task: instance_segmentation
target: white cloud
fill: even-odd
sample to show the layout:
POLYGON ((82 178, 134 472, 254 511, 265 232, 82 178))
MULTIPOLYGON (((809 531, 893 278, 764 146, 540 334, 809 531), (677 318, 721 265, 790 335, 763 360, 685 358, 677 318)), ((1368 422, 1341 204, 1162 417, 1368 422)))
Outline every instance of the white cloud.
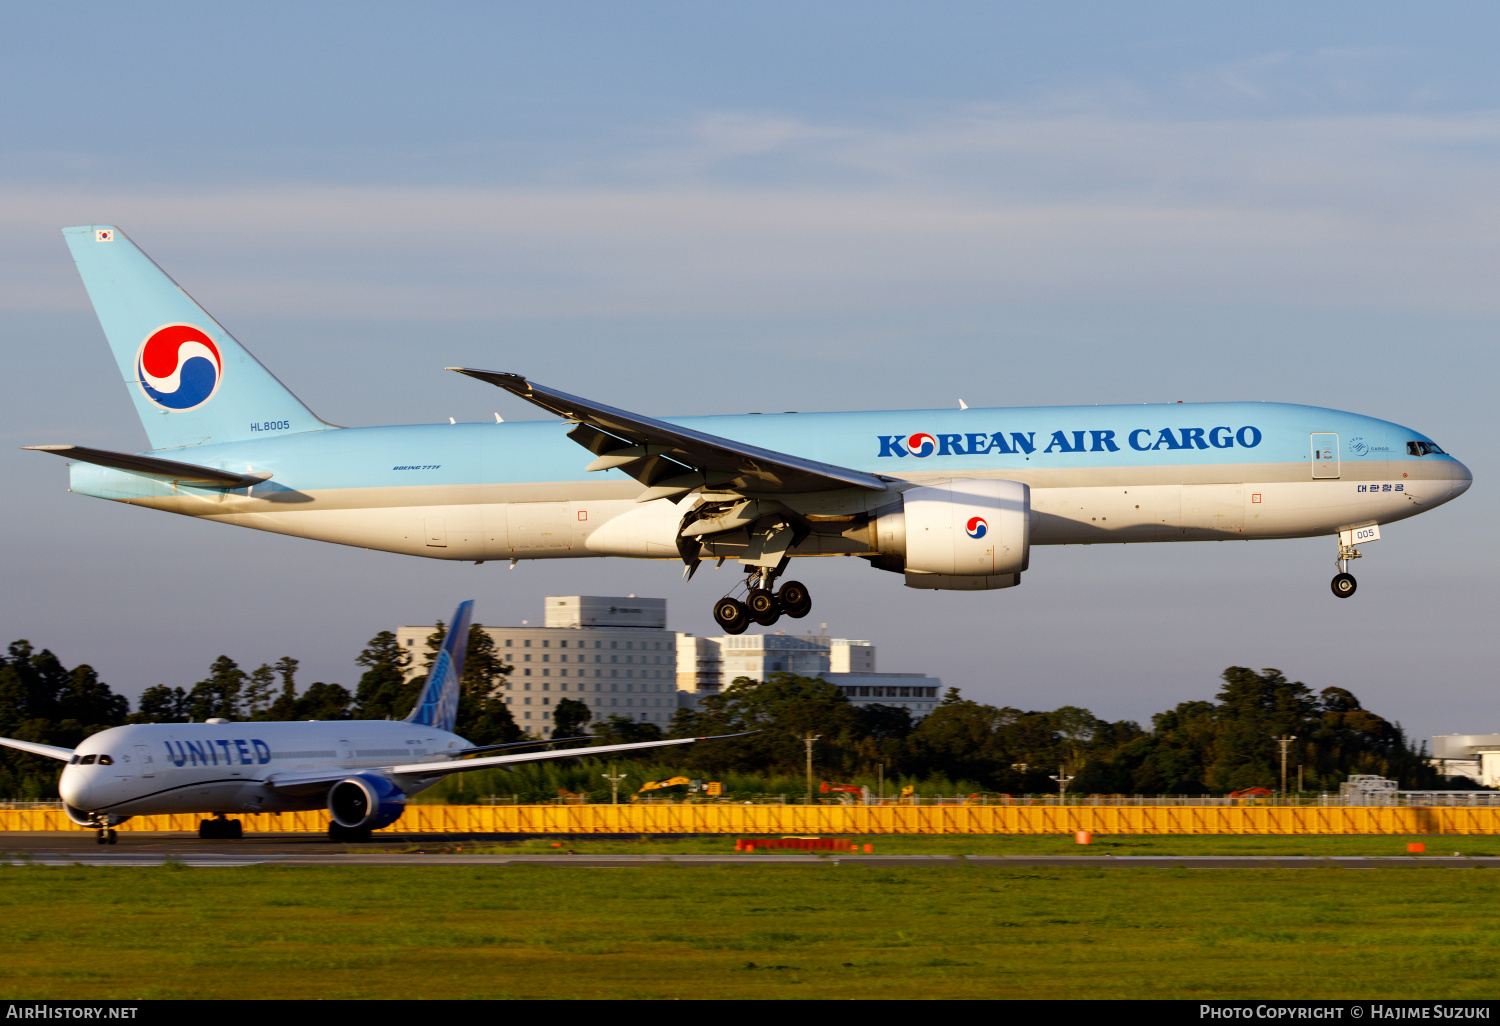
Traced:
POLYGON ((269 312, 432 317, 683 314, 953 306, 983 307, 1032 300, 1211 302, 1494 311, 1500 215, 1493 193, 1500 114, 1221 120, 1145 119, 972 106, 882 127, 808 124, 784 117, 729 113, 706 118, 680 135, 614 163, 581 187, 483 187, 270 185, 156 193, 17 183, 0 187, 0 306, 14 309, 76 306, 83 302, 56 231, 63 223, 117 222, 194 292, 269 312))

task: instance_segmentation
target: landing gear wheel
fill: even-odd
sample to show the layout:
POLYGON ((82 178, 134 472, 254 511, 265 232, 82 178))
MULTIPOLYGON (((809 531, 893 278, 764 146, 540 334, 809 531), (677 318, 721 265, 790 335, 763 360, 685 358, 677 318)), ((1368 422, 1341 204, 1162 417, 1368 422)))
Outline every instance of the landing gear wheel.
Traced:
POLYGON ((760 588, 752 588, 747 596, 746 605, 750 619, 763 626, 770 626, 777 622, 781 614, 782 610, 776 596, 768 590, 760 588))
POLYGON ((111 845, 117 844, 117 832, 113 829, 107 829, 105 832, 106 838, 104 843, 111 845))
POLYGON ((330 840, 346 842, 367 842, 371 840, 372 830, 368 828, 348 828, 331 821, 328 832, 330 840))
POLYGON ((99 829, 96 833, 96 843, 102 845, 109 843, 106 836, 107 831, 103 829, 99 829))
POLYGON ((199 830, 200 839, 220 840, 225 839, 241 839, 243 835, 243 826, 241 821, 219 817, 214 819, 200 821, 199 830))
POLYGON ((1340 573, 1332 579, 1331 586, 1334 595, 1340 598, 1349 598, 1356 592, 1357 583, 1354 577, 1347 573, 1340 573))
POLYGON ((714 618, 729 635, 737 635, 742 633, 748 628, 750 620, 748 611, 744 604, 733 598, 726 597, 719 600, 715 605, 713 613, 714 618))
POLYGON ((780 587, 777 597, 785 614, 794 618, 803 618, 810 612, 812 603, 807 587, 799 581, 788 581, 780 587))

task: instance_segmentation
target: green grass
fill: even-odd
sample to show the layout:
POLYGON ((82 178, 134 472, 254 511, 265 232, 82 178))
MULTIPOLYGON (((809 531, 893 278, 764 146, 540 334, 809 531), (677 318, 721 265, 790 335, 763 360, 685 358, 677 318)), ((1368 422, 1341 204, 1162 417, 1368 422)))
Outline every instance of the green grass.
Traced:
MULTIPOLYGON (((869 843, 876 855, 1099 855, 1134 856, 1211 855, 1319 856, 1406 856, 1408 842, 1424 842, 1427 855, 1500 856, 1500 835, 1453 836, 1328 835, 1095 835, 1091 846, 1078 845, 1072 835, 828 835, 848 838, 862 847, 869 843)), ((735 838, 728 836, 655 837, 648 838, 534 837, 503 842, 478 841, 413 843, 396 834, 376 836, 377 850, 458 849, 471 852, 547 854, 569 849, 579 854, 732 854, 735 838)))
POLYGON ((1500 983, 1500 874, 1460 868, 1372 871, 988 868, 955 864, 916 868, 821 864, 813 866, 575 868, 430 866, 407 868, 47 868, 16 865, 0 868, 0 988, 7 998, 824 998, 1490 998, 1500 983))

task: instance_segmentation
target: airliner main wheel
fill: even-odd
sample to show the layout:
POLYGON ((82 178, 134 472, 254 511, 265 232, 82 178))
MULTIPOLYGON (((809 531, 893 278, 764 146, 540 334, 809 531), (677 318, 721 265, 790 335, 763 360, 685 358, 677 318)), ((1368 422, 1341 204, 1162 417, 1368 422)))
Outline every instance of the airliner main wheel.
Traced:
POLYGON ((799 581, 788 581, 781 586, 777 596, 784 612, 789 616, 795 618, 803 618, 810 612, 812 603, 807 587, 799 581))
POLYGON ((782 610, 775 595, 766 589, 755 588, 750 590, 745 604, 748 610, 750 618, 762 626, 772 626, 779 618, 782 610))
POLYGON ((719 600, 714 607, 713 614, 714 618, 727 634, 734 635, 743 633, 748 627, 750 620, 748 612, 744 604, 733 598, 726 597, 719 600))
POLYGON ((1340 573, 1332 579, 1331 586, 1334 595, 1341 598, 1347 598, 1355 594, 1357 583, 1354 577, 1347 573, 1340 573))

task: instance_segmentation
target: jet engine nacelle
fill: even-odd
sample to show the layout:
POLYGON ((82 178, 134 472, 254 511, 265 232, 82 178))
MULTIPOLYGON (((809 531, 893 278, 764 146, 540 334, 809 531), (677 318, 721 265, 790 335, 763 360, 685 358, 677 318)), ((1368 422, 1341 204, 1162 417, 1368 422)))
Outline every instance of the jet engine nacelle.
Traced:
POLYGON ((878 517, 874 525, 876 549, 884 556, 902 558, 908 587, 949 590, 984 590, 1014 586, 1029 563, 1029 533, 1031 517, 1028 485, 1004 480, 954 479, 904 490, 901 509, 878 517))
POLYGON ((390 781, 374 774, 360 774, 342 780, 329 789, 328 808, 334 823, 349 829, 375 830, 385 827, 396 821, 404 813, 406 794, 390 781))

